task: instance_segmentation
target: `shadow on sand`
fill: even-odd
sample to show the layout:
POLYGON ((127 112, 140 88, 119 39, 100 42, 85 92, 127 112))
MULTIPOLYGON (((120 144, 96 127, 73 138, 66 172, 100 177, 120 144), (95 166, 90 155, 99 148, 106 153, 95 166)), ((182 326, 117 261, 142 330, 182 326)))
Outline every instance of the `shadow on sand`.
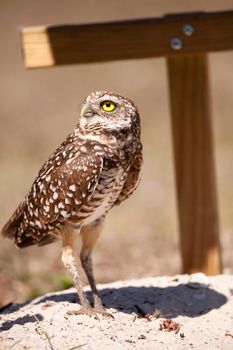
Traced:
MULTIPOLYGON (((125 287, 108 289, 108 288, 100 290, 100 294, 103 302, 106 308, 113 308, 121 312, 129 314, 134 313, 140 317, 150 314, 155 314, 159 317, 168 318, 174 318, 180 315, 191 317, 196 317, 207 313, 213 309, 217 309, 227 302, 226 296, 210 288, 192 288, 187 284, 180 284, 176 286, 170 286, 163 288, 159 287, 129 286, 125 287)), ((22 304, 13 304, 2 311, 2 314, 9 314, 18 310, 24 306, 26 306, 46 303, 50 301, 57 302, 63 302, 78 303, 78 297, 73 288, 72 291, 63 292, 40 297, 30 302, 22 304)), ((36 318, 28 314, 13 321, 6 321, 0 326, 0 331, 7 330, 15 324, 23 324, 29 322, 36 322, 36 318)), ((38 320, 43 319, 42 315, 36 314, 38 320)), ((91 293, 87 292, 88 299, 91 301, 91 293)))

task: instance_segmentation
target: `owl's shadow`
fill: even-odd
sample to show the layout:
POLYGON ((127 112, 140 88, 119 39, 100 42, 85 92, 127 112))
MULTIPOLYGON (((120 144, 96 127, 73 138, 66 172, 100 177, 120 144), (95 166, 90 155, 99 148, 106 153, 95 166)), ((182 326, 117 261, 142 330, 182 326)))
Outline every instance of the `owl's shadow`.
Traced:
MULTIPOLYGON (((106 308, 112 308, 124 313, 131 314, 135 314, 141 317, 154 314, 158 317, 169 318, 174 318, 180 315, 183 315, 189 317, 196 317, 207 313, 213 309, 217 309, 227 302, 226 296, 210 288, 203 288, 201 285, 194 288, 187 284, 178 284, 180 285, 165 287, 164 288, 158 287, 130 286, 112 289, 107 288, 100 291, 100 295, 103 303, 106 308)), ((76 303, 79 302, 76 292, 69 293, 67 290, 67 293, 60 295, 52 295, 48 297, 42 298, 39 302, 53 301, 57 302, 68 301, 72 303, 76 303)), ((92 293, 87 291, 87 296, 90 302, 92 302, 92 293)))
MULTIPOLYGON (((227 302, 226 296, 213 289, 196 285, 196 288, 192 288, 189 284, 179 284, 175 286, 161 287, 131 286, 116 288, 109 288, 101 289, 100 292, 101 298, 106 308, 112 308, 124 313, 137 315, 140 317, 150 314, 155 314, 159 317, 168 318, 174 318, 180 315, 183 315, 189 317, 196 317, 205 314, 214 309, 217 309, 227 302)), ((79 303, 78 297, 74 288, 69 289, 60 294, 56 293, 33 300, 31 303, 35 304, 39 304, 51 302, 62 302, 79 303)), ((10 313, 15 311, 26 304, 14 304, 3 311, 6 313, 10 313)), ((92 302, 92 292, 87 292, 88 299, 92 302)))
MULTIPOLYGON (((121 312, 134 315, 140 317, 146 317, 150 315, 154 315, 160 318, 175 318, 176 316, 183 315, 189 317, 196 317, 205 314, 214 309, 217 309, 227 302, 226 296, 210 288, 203 288, 197 285, 195 289, 191 288, 189 284, 178 284, 180 285, 166 287, 162 288, 160 287, 130 286, 118 288, 105 288, 100 291, 101 298, 106 308, 112 308, 121 312)), ((41 304, 42 307, 51 302, 59 303, 60 302, 68 302, 72 304, 79 302, 75 288, 60 293, 56 293, 40 297, 30 302, 22 304, 13 304, 3 310, 2 313, 9 314, 18 310, 24 306, 32 304, 36 305, 41 304)), ((29 322, 36 322, 43 319, 42 314, 31 315, 27 314, 22 317, 12 320, 5 321, 0 327, 0 331, 6 331, 13 327, 15 324, 22 325, 29 322)), ((87 292, 88 299, 92 302, 92 294, 87 292)))

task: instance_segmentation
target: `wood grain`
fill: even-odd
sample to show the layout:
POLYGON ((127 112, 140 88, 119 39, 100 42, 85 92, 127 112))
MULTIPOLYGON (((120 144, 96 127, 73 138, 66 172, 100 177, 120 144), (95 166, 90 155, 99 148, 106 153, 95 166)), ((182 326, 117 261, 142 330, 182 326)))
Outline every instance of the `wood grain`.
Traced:
POLYGON ((201 271, 210 275, 221 273, 222 267, 219 239, 219 229, 214 160, 214 154, 210 108, 208 77, 207 56, 204 54, 196 54, 172 57, 167 58, 169 77, 170 96, 174 149, 177 193, 180 228, 180 241, 182 254, 183 268, 183 272, 190 273, 201 271))
POLYGON ((159 18, 133 20, 105 23, 77 25, 26 27, 21 30, 22 48, 25 66, 29 68, 44 67, 58 65, 80 63, 100 62, 116 60, 157 57, 195 52, 221 51, 233 49, 233 11, 226 12, 206 13, 189 13, 177 15, 170 15, 159 18), (183 46, 181 50, 176 50, 172 49, 170 43, 173 38, 181 38, 183 46), (194 27, 194 32, 192 36, 184 35, 182 31, 183 25, 188 23, 194 27))

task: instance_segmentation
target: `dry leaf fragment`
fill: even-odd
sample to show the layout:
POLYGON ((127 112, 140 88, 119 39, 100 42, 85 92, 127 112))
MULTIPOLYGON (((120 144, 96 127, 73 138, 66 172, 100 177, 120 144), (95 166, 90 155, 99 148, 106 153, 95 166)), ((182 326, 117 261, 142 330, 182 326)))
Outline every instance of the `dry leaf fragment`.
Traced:
POLYGON ((159 330, 164 330, 168 332, 169 332, 173 331, 176 335, 179 332, 180 328, 180 324, 170 319, 166 319, 168 320, 164 320, 161 324, 160 322, 159 330))

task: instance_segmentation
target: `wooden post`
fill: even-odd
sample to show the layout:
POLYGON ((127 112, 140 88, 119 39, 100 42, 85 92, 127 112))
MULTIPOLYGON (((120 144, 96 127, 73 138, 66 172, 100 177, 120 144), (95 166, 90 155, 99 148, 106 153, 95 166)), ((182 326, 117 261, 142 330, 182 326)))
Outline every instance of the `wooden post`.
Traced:
POLYGON ((183 273, 192 273, 200 271, 209 275, 221 273, 222 267, 219 239, 219 228, 215 179, 214 156, 210 110, 207 57, 207 54, 189 54, 191 55, 176 56, 167 58, 169 77, 170 98, 175 162, 177 192, 180 228, 180 240, 182 255, 183 273))

